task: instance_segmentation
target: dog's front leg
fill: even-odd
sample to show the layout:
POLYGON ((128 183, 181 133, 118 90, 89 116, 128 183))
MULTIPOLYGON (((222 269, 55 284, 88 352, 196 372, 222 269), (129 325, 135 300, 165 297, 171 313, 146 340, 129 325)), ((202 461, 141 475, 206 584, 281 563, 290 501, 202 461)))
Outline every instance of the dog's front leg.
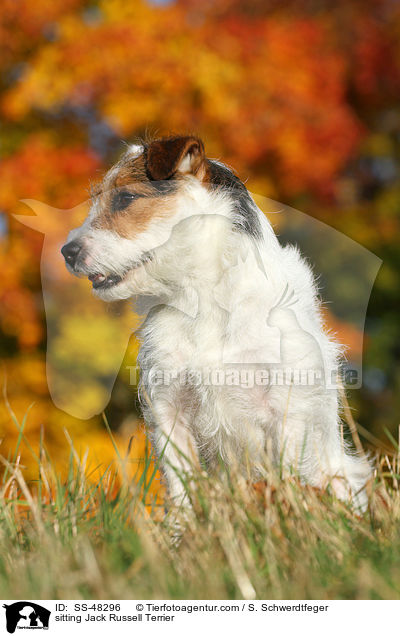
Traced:
POLYGON ((153 439, 154 448, 159 461, 160 468, 165 479, 169 495, 175 505, 190 508, 190 499, 188 495, 189 491, 192 486, 192 476, 200 467, 197 445, 190 428, 190 419, 180 407, 163 400, 158 400, 152 406, 152 417, 153 439))

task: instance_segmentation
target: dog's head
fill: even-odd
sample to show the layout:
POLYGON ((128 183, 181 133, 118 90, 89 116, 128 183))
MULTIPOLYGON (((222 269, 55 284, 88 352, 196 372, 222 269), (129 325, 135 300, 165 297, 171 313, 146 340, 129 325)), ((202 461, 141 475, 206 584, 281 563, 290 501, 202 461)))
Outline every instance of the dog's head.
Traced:
MULTIPOLYGON (((87 276, 92 283, 95 294, 105 300, 115 300, 129 297, 136 293, 160 293, 163 282, 159 279, 158 287, 155 265, 171 259, 171 249, 175 259, 179 257, 179 252, 190 251, 190 243, 182 239, 182 232, 176 232, 176 228, 190 218, 213 214, 221 216, 244 231, 257 232, 252 201, 242 183, 231 171, 220 163, 206 159, 202 140, 191 136, 162 138, 147 145, 130 147, 120 160, 105 176, 101 184, 93 191, 91 208, 88 217, 80 227, 71 231, 62 251, 68 269, 75 275, 87 276), (243 214, 243 203, 246 199, 248 210, 243 214), (175 241, 171 245, 171 239, 175 234, 175 241)), ((186 231, 185 236, 189 238, 190 232, 186 231)))

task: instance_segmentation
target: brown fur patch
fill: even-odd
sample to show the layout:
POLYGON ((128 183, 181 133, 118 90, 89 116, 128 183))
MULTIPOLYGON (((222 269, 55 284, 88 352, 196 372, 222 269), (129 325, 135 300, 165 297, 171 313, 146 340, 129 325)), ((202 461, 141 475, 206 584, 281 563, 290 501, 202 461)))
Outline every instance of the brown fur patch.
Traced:
POLYGON ((165 217, 173 213, 174 207, 172 201, 153 197, 145 197, 136 200, 127 208, 122 212, 111 214, 107 218, 108 229, 118 233, 122 238, 133 238, 147 229, 153 219, 165 217))
POLYGON ((144 153, 143 153, 137 157, 131 157, 125 155, 120 162, 115 165, 111 172, 114 176, 114 170, 118 171, 112 182, 112 187, 121 187, 130 183, 134 184, 149 183, 149 180, 146 173, 146 165, 144 153))
POLYGON ((199 170, 205 159, 204 146, 202 142, 199 138, 191 136, 177 136, 175 137, 168 137, 153 141, 149 146, 147 152, 147 172, 154 180, 162 180, 171 178, 177 171, 180 163, 186 156, 190 156, 190 172, 195 175, 199 170))
POLYGON ((160 194, 147 176, 145 155, 141 154, 137 157, 131 157, 128 152, 105 176, 101 186, 94 192, 99 210, 98 214, 92 223, 92 227, 114 231, 124 238, 133 238, 145 230, 153 219, 167 216, 173 212, 175 206, 173 204, 174 194, 160 194), (118 189, 141 195, 121 211, 112 212, 112 198, 118 189))

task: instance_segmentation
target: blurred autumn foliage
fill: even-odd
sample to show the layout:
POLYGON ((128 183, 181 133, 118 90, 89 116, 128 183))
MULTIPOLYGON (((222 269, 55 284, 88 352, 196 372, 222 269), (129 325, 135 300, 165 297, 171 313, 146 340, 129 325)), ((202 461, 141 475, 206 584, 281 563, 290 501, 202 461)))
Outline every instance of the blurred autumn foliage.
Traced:
MULTIPOLYGON (((363 388, 350 396, 362 423, 380 438, 385 427, 394 432, 398 424, 400 372, 398 366, 400 327, 396 313, 399 273, 400 47, 400 4, 389 0, 202 0, 151 1, 131 0, 35 0, 3 0, 0 15, 0 109, 2 120, 0 135, 0 248, 1 257, 0 308, 1 350, 7 381, 7 396, 19 419, 33 401, 26 430, 38 441, 40 429, 62 465, 63 427, 67 427, 78 446, 90 446, 95 461, 108 463, 113 451, 99 417, 82 421, 57 408, 50 399, 45 372, 46 331, 40 273, 43 234, 17 222, 11 214, 30 214, 22 199, 34 199, 58 209, 71 209, 85 201, 89 184, 123 149, 122 140, 174 132, 194 132, 204 139, 209 155, 223 159, 239 173, 251 191, 284 202, 335 227, 381 257, 384 262, 373 291, 366 326, 363 388)), ((133 338, 106 412, 122 449, 132 434, 136 434, 132 452, 137 459, 143 454, 143 437, 137 430, 134 391, 128 384, 125 360, 134 361, 137 344, 133 338)), ((17 433, 3 404, 0 415, 4 448, 11 448, 17 433)), ((93 320, 89 325, 99 342, 113 336, 104 323, 93 320)), ((333 322, 345 339, 354 336, 351 326, 333 322)), ((83 307, 89 295, 89 285, 84 281, 80 298, 83 307)), ((74 330, 73 319, 65 315, 62 330, 74 330)), ((83 358, 97 355, 80 344, 83 358)))

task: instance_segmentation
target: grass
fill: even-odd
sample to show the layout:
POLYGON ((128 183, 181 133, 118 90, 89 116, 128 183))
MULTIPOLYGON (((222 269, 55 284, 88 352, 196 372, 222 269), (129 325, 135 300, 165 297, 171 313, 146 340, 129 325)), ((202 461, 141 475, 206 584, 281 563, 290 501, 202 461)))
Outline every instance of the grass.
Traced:
POLYGON ((188 518, 171 506, 168 513, 150 497, 150 486, 155 474, 150 454, 146 456, 140 477, 127 478, 126 458, 121 458, 115 446, 115 465, 97 469, 95 481, 86 464, 86 458, 79 457, 70 441, 70 460, 66 478, 60 479, 44 446, 35 457, 38 479, 27 484, 20 461, 20 446, 25 442, 24 423, 15 422, 20 432, 14 455, 2 460, 4 469, 0 490, 0 598, 70 599, 187 599, 395 599, 400 597, 400 526, 399 455, 382 455, 378 461, 368 512, 361 518, 330 494, 300 486, 295 476, 282 481, 272 471, 267 481, 253 486, 244 479, 225 474, 218 480, 201 473, 191 485, 193 512, 188 518), (176 521, 179 517, 186 530, 178 545, 171 540, 176 521))

